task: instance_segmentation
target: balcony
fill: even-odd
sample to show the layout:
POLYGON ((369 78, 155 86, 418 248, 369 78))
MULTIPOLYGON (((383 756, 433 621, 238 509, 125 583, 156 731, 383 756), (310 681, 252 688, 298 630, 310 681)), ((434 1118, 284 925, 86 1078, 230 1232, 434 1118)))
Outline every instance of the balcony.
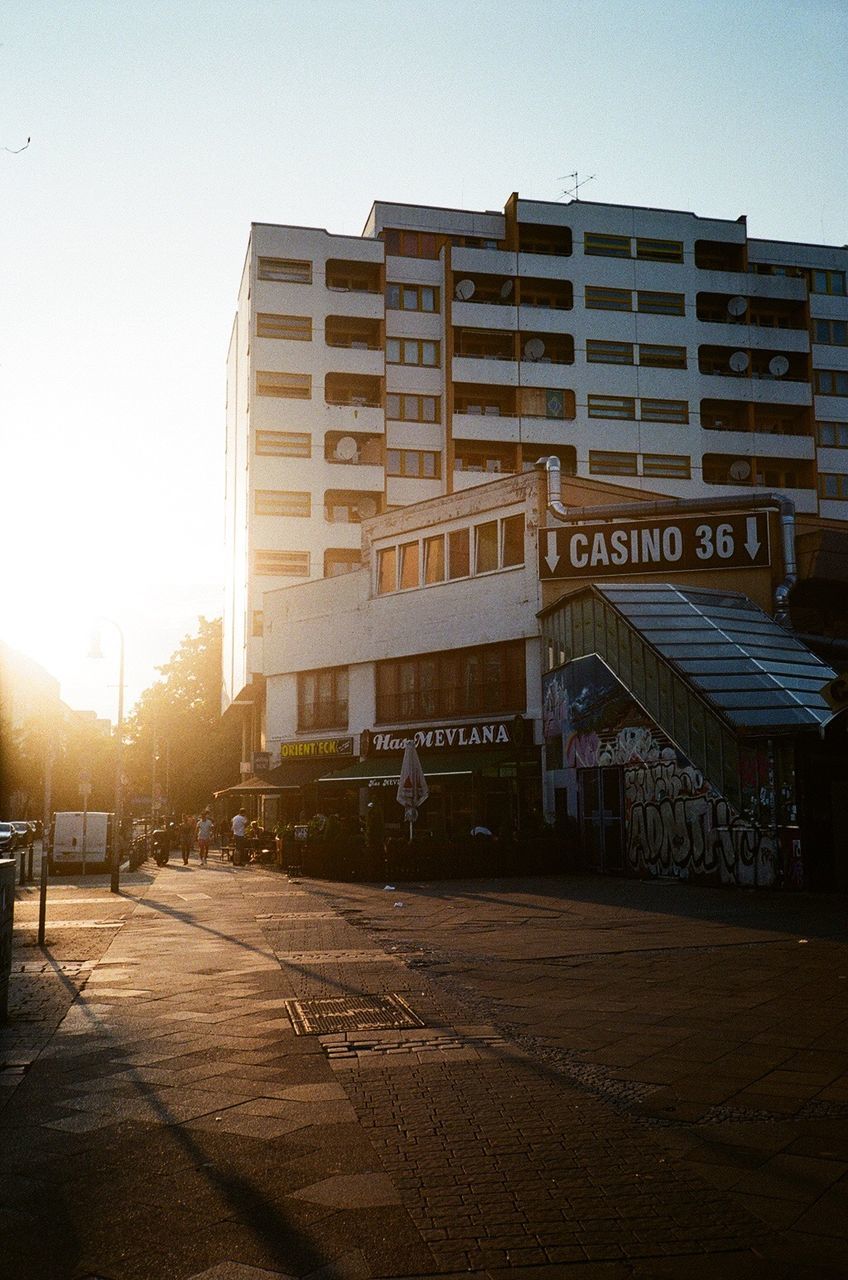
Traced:
POLYGON ((347 406, 358 408, 380 408, 383 402, 382 379, 376 376, 358 375, 347 373, 328 373, 325 378, 325 400, 328 405, 347 406))
POLYGON ((739 336, 743 339, 739 347, 703 345, 699 349, 699 370, 702 375, 789 382, 810 382, 807 355, 792 352, 787 353, 773 349, 746 349, 744 334, 739 336))
POLYGON ((518 223, 518 253, 532 255, 544 255, 554 257, 570 257, 573 251, 571 227, 532 223, 518 223))
POLYGON ((742 432, 749 431, 763 435, 812 436, 813 432, 811 410, 809 406, 799 406, 788 404, 747 404, 733 400, 703 399, 700 405, 701 428, 706 430, 742 432))
POLYGON ((570 389, 520 386, 513 387, 496 384, 470 383, 454 383, 454 413, 464 415, 479 415, 485 417, 519 417, 570 420, 576 416, 575 394, 570 389))
POLYGON ((696 315, 699 320, 714 323, 744 326, 748 325, 785 330, 807 330, 807 322, 806 292, 799 298, 764 296, 759 292, 767 278, 758 278, 756 294, 752 288, 750 277, 740 277, 740 292, 725 291, 719 292, 700 291, 696 297, 696 315))
POLYGON ((383 344, 382 325, 379 320, 361 317, 330 315, 325 320, 325 341, 329 347, 373 351, 381 351, 383 344))
POLYGON ((353 260, 329 259, 326 264, 325 281, 328 289, 336 292, 378 294, 382 293, 382 268, 380 263, 353 260))
POLYGON ((351 466, 382 466, 383 439, 380 435, 331 431, 326 433, 324 442, 325 460, 329 462, 351 466))
POLYGON ((474 483, 478 483, 480 477, 493 478, 498 475, 515 473, 518 469, 518 453, 517 446, 493 441, 455 441, 454 471, 477 477, 474 483))
POLYGON ((796 458, 723 454, 704 454, 702 460, 704 484, 752 488, 759 487, 779 490, 816 488, 813 461, 796 458))
POLYGON ((696 240, 695 245, 695 266, 699 269, 720 272, 728 272, 743 273, 746 268, 746 249, 743 243, 734 244, 726 241, 696 240))
POLYGON ((351 489, 327 489, 324 495, 324 514, 326 522, 337 524, 355 524, 379 514, 383 508, 383 492, 351 489))

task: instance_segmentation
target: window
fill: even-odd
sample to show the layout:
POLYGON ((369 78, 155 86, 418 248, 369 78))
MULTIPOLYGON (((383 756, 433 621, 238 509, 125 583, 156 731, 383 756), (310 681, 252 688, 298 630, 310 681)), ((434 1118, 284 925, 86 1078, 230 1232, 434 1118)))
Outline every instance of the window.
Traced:
POLYGON ((637 310, 642 313, 673 315, 685 315, 685 295, 673 293, 639 290, 637 294, 637 310))
POLYGON ((256 431, 256 453, 261 455, 282 456, 306 458, 311 457, 311 435, 307 433, 272 431, 256 431))
POLYGON ((639 344, 639 362, 641 366, 685 369, 687 365, 687 349, 683 346, 652 344, 639 344))
POLYGON ((449 579, 453 580, 469 576, 470 572, 470 533, 468 528, 451 531, 448 535, 448 547, 449 551, 448 572, 449 579))
POLYGON ((689 423, 689 409, 687 401, 644 398, 640 402, 640 417, 642 421, 647 421, 677 423, 689 423))
POLYGON ((377 585, 377 594, 385 594, 396 590, 397 580, 397 552, 395 546, 378 550, 377 585))
POLYGON ((433 259, 437 258, 439 254, 439 248, 436 236, 432 233, 411 230, 385 229, 382 234, 386 255, 405 256, 433 259))
POLYGON ((312 337, 312 319, 308 316, 295 316, 267 313, 257 313, 256 320, 256 336, 261 337, 292 340, 310 341, 312 337))
POLYGON ((376 718, 379 723, 411 722, 450 716, 515 713, 524 710, 526 703, 526 687, 524 641, 516 641, 378 662, 376 669, 376 718))
POLYGON ((813 383, 815 392, 822 395, 848 396, 848 371, 834 370, 825 370, 813 369, 813 383))
POLYGON ((362 561, 360 551, 351 549, 331 549, 326 550, 324 554, 324 577, 328 578, 342 575, 360 568, 362 561))
POLYGON ((816 269, 809 272, 809 288, 812 293, 837 295, 844 296, 846 292, 846 275, 845 271, 816 269))
POLYGON ((818 488, 820 497, 827 500, 848 500, 848 474, 832 473, 820 473, 818 477, 818 488))
POLYGON ((386 417, 390 420, 424 422, 437 422, 441 421, 440 408, 440 398, 432 396, 391 393, 386 395, 386 417))
POLYGON ((256 371, 256 395, 261 396, 271 396, 281 398, 311 399, 311 375, 301 374, 261 371, 256 371))
POLYGON ((683 262, 683 245, 680 241, 661 239, 643 238, 636 238, 636 259, 667 262, 683 262))
POLYGON ((848 421, 827 421, 817 423, 817 441, 820 446, 827 447, 848 448, 848 421))
POLYGON ((390 364, 399 364, 430 367, 437 367, 439 363, 439 343, 435 341, 416 339, 394 338, 386 338, 386 362, 390 364))
POLYGON ((252 613, 252 624, 251 633, 253 637, 262 637, 264 628, 263 610, 254 610, 252 613))
POLYGON ((312 263, 309 261, 260 256, 258 262, 258 279, 265 280, 304 284, 312 284, 312 263))
POLYGON ((498 569, 498 521, 494 520, 475 526, 475 573, 480 574, 498 569))
POLYGON ((311 496, 309 492, 294 492, 271 490, 256 490, 255 495, 255 515, 265 515, 295 517, 309 517, 311 513, 311 496))
POLYGON ((308 730, 346 728, 348 723, 348 671, 346 666, 309 672, 301 672, 298 676, 298 730, 308 730))
POLYGON ((553 419, 575 419, 576 413, 574 393, 567 390, 520 387, 516 398, 519 416, 553 419))
POLYGON ((586 340, 586 362, 618 364, 634 364, 634 344, 627 342, 600 340, 586 340))
POLYGON ((637 476, 637 454, 631 453, 590 450, 589 455, 589 468, 590 474, 603 474, 637 476))
POLYGON ((587 410, 589 418, 605 418, 627 420, 635 420, 636 414, 635 408, 636 402, 634 397, 593 395, 589 394, 587 401, 587 410))
POLYGON ((524 565, 524 516, 520 514, 506 518, 501 521, 501 564, 503 568, 524 565))
POLYGON ((438 479, 440 472, 440 454, 433 451, 403 450, 389 449, 386 454, 386 474, 390 476, 399 476, 417 478, 438 479))
POLYGON ((586 232, 584 239, 584 254, 592 256, 608 256, 620 258, 631 258, 631 238, 627 236, 586 232))
POLYGON ((422 285, 389 283, 386 287, 386 309, 398 309, 410 311, 434 312, 438 310, 438 290, 432 286, 422 285))
POLYGON ((632 292, 627 289, 610 288, 591 286, 587 285, 585 289, 585 305, 587 309, 598 309, 618 311, 630 311, 632 307, 632 292))
POLYGON ((417 541, 403 544, 399 547, 399 573, 398 586, 400 590, 418 587, 419 583, 419 545, 417 541))
POLYGON ((432 584, 444 581, 445 577, 445 539, 443 535, 425 538, 423 544, 423 554, 424 584, 432 584))
POLYGON ((258 550, 255 553, 255 574, 260 575, 289 576, 309 576, 310 568, 310 557, 308 551, 292 551, 258 550))
POLYGON ((642 461, 642 472, 643 476, 683 479, 691 479, 691 460, 688 456, 680 455, 668 455, 644 454, 642 461))
POLYGON ((813 323, 814 331, 814 342, 822 344, 835 345, 848 345, 848 322, 841 320, 814 319, 813 323))

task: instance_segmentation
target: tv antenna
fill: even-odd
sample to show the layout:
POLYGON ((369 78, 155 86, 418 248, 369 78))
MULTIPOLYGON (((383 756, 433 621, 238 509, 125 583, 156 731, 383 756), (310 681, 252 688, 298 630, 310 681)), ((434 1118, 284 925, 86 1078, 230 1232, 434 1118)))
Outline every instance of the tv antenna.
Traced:
POLYGON ((571 180, 573 185, 569 188, 563 190, 560 195, 560 199, 567 196, 575 201, 579 200, 578 192, 581 187, 594 179, 595 175, 591 175, 583 180, 579 180, 579 171, 575 171, 567 175, 562 175, 557 181, 571 180))

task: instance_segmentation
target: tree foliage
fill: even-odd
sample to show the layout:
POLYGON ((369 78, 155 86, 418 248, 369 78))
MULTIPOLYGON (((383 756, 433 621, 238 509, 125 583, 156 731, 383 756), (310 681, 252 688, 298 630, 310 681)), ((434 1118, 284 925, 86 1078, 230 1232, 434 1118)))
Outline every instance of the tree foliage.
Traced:
POLYGON ((220 712, 222 620, 199 619, 197 634, 185 637, 169 662, 158 668, 161 678, 145 690, 125 725, 125 773, 128 778, 128 796, 135 809, 142 812, 146 807, 142 797, 163 797, 162 809, 168 813, 197 812, 210 802, 212 792, 239 780, 240 728, 222 721, 220 712))

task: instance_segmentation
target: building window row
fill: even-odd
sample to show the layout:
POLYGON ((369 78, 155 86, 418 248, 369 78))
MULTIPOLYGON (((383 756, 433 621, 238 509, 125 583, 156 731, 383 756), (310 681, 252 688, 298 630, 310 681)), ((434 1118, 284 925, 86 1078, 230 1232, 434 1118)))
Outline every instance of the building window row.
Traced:
POLYGON ((432 313, 439 311, 439 290, 433 286, 395 283, 388 283, 385 289, 385 304, 387 309, 432 313))
POLYGON ((682 316, 685 314, 685 294, 650 290, 635 290, 635 308, 634 304, 634 291, 622 288, 614 288, 586 285, 584 298, 585 308, 625 312, 636 311, 640 313, 682 316))
POLYGON ((816 423, 816 433, 818 446, 825 447, 848 448, 848 421, 824 421, 816 423))
POLYGON ((584 254, 592 256, 603 256, 628 259, 634 258, 652 261, 682 263, 684 259, 683 242, 675 240, 640 237, 633 238, 629 236, 600 233, 586 232, 584 238, 584 254))
POLYGON ((833 370, 813 369, 813 387, 816 394, 835 396, 848 396, 848 370, 833 370))
POLYGON ((378 550, 376 593, 386 594, 521 566, 524 562, 524 515, 518 514, 457 529, 444 534, 422 537, 378 550))
POLYGON ((524 710, 526 702, 526 685, 524 641, 515 641, 384 661, 376 663, 376 721, 385 724, 470 715, 515 713, 524 710))
POLYGON ((439 479, 441 456, 437 451, 387 449, 385 463, 386 476, 429 479, 439 479))
POLYGON ((822 499, 848 501, 848 474, 842 473, 819 473, 818 480, 818 489, 819 495, 822 499))
POLYGON ((255 490, 254 501, 255 515, 267 515, 274 516, 307 518, 311 516, 311 492, 302 492, 267 490, 255 490))
POLYGON ((395 421, 437 423, 441 421, 441 398, 436 396, 412 394, 389 393, 386 397, 386 418, 395 421))
POLYGON ((440 363, 440 343, 432 340, 401 338, 387 338, 385 348, 386 363, 428 367, 437 367, 440 363))
POLYGON ((689 408, 688 401, 647 398, 638 399, 634 397, 590 394, 587 399, 587 413, 589 418, 597 418, 621 420, 637 420, 637 403, 639 407, 638 420, 642 421, 686 424, 689 420, 689 408))
POLYGON ((818 344, 843 346, 848 345, 848 321, 842 320, 822 319, 814 318, 813 323, 813 341, 818 344))
POLYGON ((589 471, 590 475, 647 476, 658 478, 691 479, 691 457, 684 455, 645 454, 640 455, 634 452, 589 450, 589 471), (641 458, 641 472, 638 464, 641 458))
POLYGON ((636 344, 629 342, 589 339, 586 343, 586 361, 592 363, 599 363, 632 365, 636 364, 648 367, 683 369, 687 368, 687 348, 683 346, 660 344, 636 344))
POLYGON ((310 555, 308 551, 274 550, 256 550, 254 558, 254 571, 256 575, 269 576, 286 576, 309 577, 310 573, 310 555))
POLYGON ((348 669, 346 666, 299 673, 298 678, 298 729, 304 731, 339 728, 346 728, 348 723, 348 669))

